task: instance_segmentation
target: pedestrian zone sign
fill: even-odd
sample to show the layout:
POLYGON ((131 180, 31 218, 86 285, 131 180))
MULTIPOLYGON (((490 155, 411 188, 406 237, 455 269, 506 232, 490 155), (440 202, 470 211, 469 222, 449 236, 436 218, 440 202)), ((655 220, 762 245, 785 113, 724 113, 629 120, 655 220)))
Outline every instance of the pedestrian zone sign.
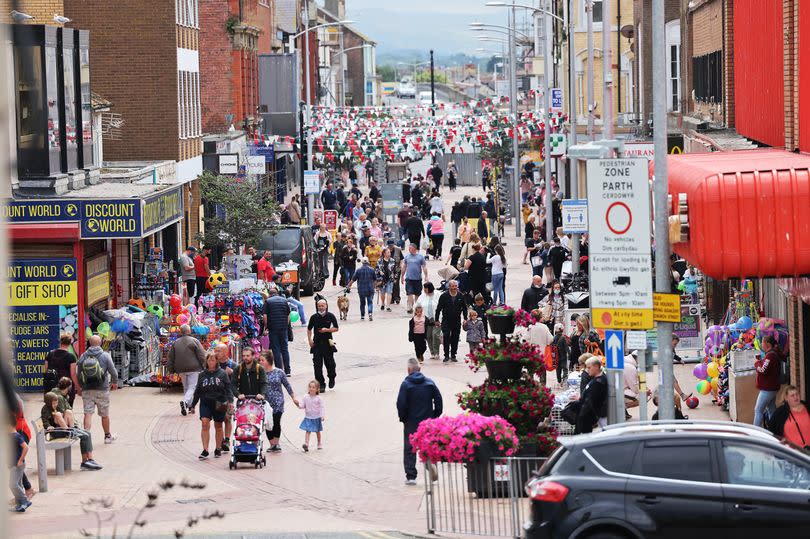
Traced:
POLYGON ((606 330, 604 343, 606 358, 606 368, 619 370, 624 369, 624 332, 620 330, 606 330))
POLYGON ((551 112, 563 112, 563 92, 561 88, 551 88, 551 104, 550 108, 551 112))
POLYGON ((305 194, 312 194, 317 195, 320 191, 320 170, 305 170, 304 173, 304 182, 305 194))
POLYGON ((576 199, 574 200, 562 200, 562 208, 563 230, 565 234, 584 234, 588 232, 587 199, 576 199))

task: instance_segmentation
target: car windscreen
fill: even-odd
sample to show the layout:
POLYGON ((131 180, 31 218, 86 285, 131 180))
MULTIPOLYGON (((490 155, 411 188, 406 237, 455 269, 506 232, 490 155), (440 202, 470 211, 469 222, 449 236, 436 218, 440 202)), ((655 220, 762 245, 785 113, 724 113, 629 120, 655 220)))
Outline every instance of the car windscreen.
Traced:
POLYGON ((295 251, 300 248, 301 238, 301 234, 299 229, 281 229, 273 233, 268 233, 263 236, 259 245, 259 249, 266 250, 289 252, 295 251))

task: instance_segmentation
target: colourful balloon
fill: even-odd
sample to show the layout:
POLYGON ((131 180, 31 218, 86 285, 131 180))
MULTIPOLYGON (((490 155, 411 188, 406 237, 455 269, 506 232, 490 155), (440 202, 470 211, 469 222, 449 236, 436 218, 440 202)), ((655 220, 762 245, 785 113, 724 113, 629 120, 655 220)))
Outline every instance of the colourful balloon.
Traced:
POLYGON ((712 391, 717 391, 718 389, 718 381, 717 379, 713 379, 710 383, 712 391))
POLYGON ((181 325, 186 324, 189 322, 189 316, 185 314, 181 314, 177 316, 177 323, 181 325))
POLYGON ((696 388, 696 389, 700 394, 705 395, 709 394, 711 391, 711 384, 704 380, 702 380, 697 383, 696 388))
POLYGON ((86 339, 90 339, 93 335, 93 333, 90 327, 86 327, 86 333, 85 331, 86 337, 86 339))
POLYGON ((737 328, 743 331, 747 331, 751 329, 753 325, 751 318, 747 316, 743 316, 738 319, 737 324, 735 324, 737 328))
POLYGON ((294 310, 290 312, 290 322, 294 324, 300 321, 300 316, 298 312, 294 310))
POLYGON ((719 369, 717 363, 713 362, 712 362, 708 364, 707 369, 707 374, 712 378, 716 378, 719 374, 719 369))
POLYGON ((708 374, 707 371, 707 365, 704 363, 700 363, 693 368, 693 374, 697 379, 702 380, 706 378, 708 374))
POLYGON ((97 329, 98 334, 102 336, 103 337, 108 337, 110 333, 111 329, 109 323, 105 321, 105 322, 100 323, 97 329))

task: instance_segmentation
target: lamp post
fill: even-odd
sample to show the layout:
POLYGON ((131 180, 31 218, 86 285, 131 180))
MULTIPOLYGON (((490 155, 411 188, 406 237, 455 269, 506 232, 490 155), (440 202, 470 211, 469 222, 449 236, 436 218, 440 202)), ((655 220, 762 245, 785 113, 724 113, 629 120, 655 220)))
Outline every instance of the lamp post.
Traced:
MULTIPOLYGON (((304 122, 306 127, 307 149, 307 170, 313 170, 312 138, 311 133, 311 94, 309 40, 308 32, 321 28, 344 25, 354 23, 354 21, 348 20, 343 20, 331 23, 326 23, 310 27, 308 14, 305 14, 305 29, 302 31, 289 37, 289 48, 290 52, 297 52, 295 45, 295 39, 304 35, 305 63, 304 77, 305 79, 305 93, 304 122)), ((311 194, 307 196, 307 220, 311 224, 314 211, 315 201, 314 195, 311 194)))

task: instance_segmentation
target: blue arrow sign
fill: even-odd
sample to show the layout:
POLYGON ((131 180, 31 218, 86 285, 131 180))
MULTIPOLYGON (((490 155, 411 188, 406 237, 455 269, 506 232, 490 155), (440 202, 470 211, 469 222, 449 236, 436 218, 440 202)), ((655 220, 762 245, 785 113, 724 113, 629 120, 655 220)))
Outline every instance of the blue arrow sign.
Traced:
POLYGON ((605 330, 605 341, 606 365, 607 369, 624 369, 624 352, 623 348, 624 338, 623 331, 619 330, 605 330))

